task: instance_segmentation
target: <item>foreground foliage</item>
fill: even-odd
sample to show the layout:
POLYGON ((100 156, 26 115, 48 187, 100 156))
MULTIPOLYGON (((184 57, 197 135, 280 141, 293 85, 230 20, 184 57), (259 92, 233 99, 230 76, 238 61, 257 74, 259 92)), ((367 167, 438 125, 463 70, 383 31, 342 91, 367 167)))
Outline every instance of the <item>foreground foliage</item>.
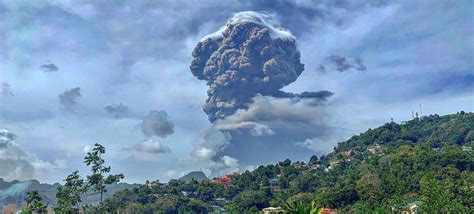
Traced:
POLYGON ((46 214, 47 212, 47 207, 43 202, 43 200, 38 192, 39 191, 31 191, 27 193, 26 198, 26 208, 20 213, 25 214, 46 214))

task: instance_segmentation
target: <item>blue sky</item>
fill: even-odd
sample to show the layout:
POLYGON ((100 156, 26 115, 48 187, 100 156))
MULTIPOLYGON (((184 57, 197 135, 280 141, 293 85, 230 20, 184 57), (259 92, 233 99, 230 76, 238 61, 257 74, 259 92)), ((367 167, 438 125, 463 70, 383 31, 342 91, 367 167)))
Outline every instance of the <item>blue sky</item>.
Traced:
MULTIPOLYGON (((418 111, 420 103, 424 114, 447 114, 459 111, 473 111, 474 67, 474 25, 472 17, 473 1, 303 1, 157 1, 4 1, 0 2, 0 82, 9 84, 12 94, 0 96, 0 128, 16 134, 14 151, 0 151, 11 156, 18 155, 32 165, 14 172, 1 169, 6 180, 36 178, 44 182, 60 181, 75 169, 87 174, 87 168, 81 163, 85 152, 95 141, 103 144, 108 150, 105 158, 115 172, 125 173, 127 182, 140 182, 158 179, 165 181, 193 170, 203 170, 209 175, 247 169, 286 158, 307 160, 311 154, 322 154, 330 151, 336 143, 352 135, 387 122, 392 118, 398 122, 410 119, 412 110, 418 111), (335 93, 325 105, 311 108, 302 104, 294 105, 282 100, 257 98, 252 107, 269 105, 270 109, 263 113, 285 114, 300 118, 296 112, 306 115, 309 120, 299 121, 301 129, 286 120, 265 122, 278 125, 279 138, 286 141, 271 145, 277 136, 262 137, 239 134, 228 136, 214 130, 202 108, 207 96, 207 84, 194 77, 189 68, 192 59, 191 52, 201 37, 216 31, 235 13, 248 10, 269 13, 274 17, 274 24, 290 30, 296 38, 305 70, 299 78, 283 90, 290 92, 328 90, 335 93), (170 134, 149 138, 142 133, 142 122, 152 110, 166 112, 168 121, 174 124, 170 134), (342 72, 331 70, 321 73, 317 68, 329 55, 340 55, 349 59, 362 58, 367 67, 366 71, 349 70, 342 72), (66 109, 59 103, 59 95, 74 87, 80 87, 80 95, 74 109, 66 109), (103 109, 107 106, 121 103, 128 107, 128 112, 118 118, 103 109), (307 135, 303 127, 326 127, 315 136, 307 135), (226 148, 218 151, 203 146, 210 138, 215 144, 226 148), (40 67, 46 64, 55 64, 59 71, 48 72, 40 67)), ((19 166, 13 159, 0 159, 0 167, 19 166)), ((249 111, 234 116, 251 118, 249 111)))

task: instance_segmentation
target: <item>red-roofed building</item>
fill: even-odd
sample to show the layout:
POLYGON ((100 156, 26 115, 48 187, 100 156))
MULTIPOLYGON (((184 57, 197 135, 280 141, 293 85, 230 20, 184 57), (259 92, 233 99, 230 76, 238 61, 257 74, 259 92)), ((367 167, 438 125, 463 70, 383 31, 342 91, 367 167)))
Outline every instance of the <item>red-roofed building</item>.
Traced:
POLYGON ((324 208, 318 213, 321 214, 336 214, 336 211, 328 208, 324 208))
POLYGON ((344 151, 340 152, 341 155, 345 157, 350 156, 352 154, 352 150, 348 150, 350 151, 344 151))
POLYGON ((225 185, 231 184, 230 183, 231 181, 232 180, 227 177, 219 177, 221 178, 216 178, 214 179, 214 183, 221 183, 225 185))
POLYGON ((236 172, 232 173, 231 173, 224 176, 225 177, 214 178, 212 182, 215 183, 224 183, 222 184, 226 185, 230 184, 230 182, 239 176, 240 176, 240 174, 236 172))

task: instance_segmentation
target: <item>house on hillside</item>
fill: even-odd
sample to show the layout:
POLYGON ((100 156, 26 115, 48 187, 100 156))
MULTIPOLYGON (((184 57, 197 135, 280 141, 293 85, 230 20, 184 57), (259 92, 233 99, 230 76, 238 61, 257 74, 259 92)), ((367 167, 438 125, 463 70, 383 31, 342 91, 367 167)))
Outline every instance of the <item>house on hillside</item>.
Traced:
POLYGON ((214 178, 212 181, 214 183, 221 183, 225 185, 231 184, 229 183, 237 177, 241 175, 240 174, 236 172, 235 172, 233 173, 228 174, 223 177, 214 178))
POLYGON ((213 212, 212 210, 211 214, 229 214, 224 208, 214 205, 212 206, 213 212))
POLYGON ((472 150, 472 147, 467 146, 463 146, 461 147, 462 151, 469 152, 473 151, 472 150))
POLYGON ((303 162, 296 162, 292 164, 293 168, 297 169, 298 170, 303 170, 308 168, 307 164, 303 162))
POLYGON ((14 214, 19 212, 20 211, 20 206, 16 204, 8 204, 3 207, 3 212, 1 213, 6 214, 14 214))
POLYGON ((337 159, 338 160, 335 160, 331 162, 330 162, 329 166, 324 170, 327 172, 331 170, 340 163, 341 163, 341 160, 337 159))
POLYGON ((321 214, 336 214, 336 211, 332 209, 328 208, 322 208, 320 212, 318 213, 321 214))
POLYGON ((213 179, 213 183, 221 183, 225 185, 226 185, 230 184, 231 180, 229 178, 225 177, 221 177, 219 178, 215 178, 213 179))
POLYGON ((423 202, 418 200, 414 200, 416 201, 413 201, 407 204, 405 210, 401 213, 406 214, 415 214, 419 213, 419 208, 423 202))
POLYGON ((342 155, 343 157, 347 157, 353 154, 353 151, 351 150, 347 150, 349 151, 343 151, 338 154, 342 155))
MULTIPOLYGON (((5 206, 4 205, 2 214, 20 214, 24 211, 21 210, 19 205, 15 204, 9 204, 5 206)), ((53 208, 49 205, 48 205, 46 209, 46 214, 53 214, 55 213, 53 208)))
POLYGON ((193 192, 187 191, 181 191, 182 195, 186 197, 191 197, 193 194, 193 192))
POLYGON ((280 207, 269 207, 262 209, 263 214, 268 214, 281 213, 285 213, 285 211, 280 207))
POLYGON ((317 170, 322 166, 319 164, 314 164, 316 165, 311 165, 310 170, 317 170))
POLYGON ((278 179, 277 178, 273 178, 269 180, 269 181, 272 187, 273 186, 274 186, 278 184, 278 179))
POLYGON ((230 202, 226 199, 224 198, 216 198, 212 200, 214 201, 214 203, 219 206, 223 206, 228 203, 230 202))
POLYGON ((157 180, 158 181, 152 181, 146 180, 145 182, 145 186, 150 187, 154 187, 162 185, 165 185, 161 183, 157 180))
POLYGON ((382 152, 382 146, 381 146, 378 144, 375 145, 375 146, 367 148, 368 151, 375 155, 376 154, 380 154, 378 153, 382 152))

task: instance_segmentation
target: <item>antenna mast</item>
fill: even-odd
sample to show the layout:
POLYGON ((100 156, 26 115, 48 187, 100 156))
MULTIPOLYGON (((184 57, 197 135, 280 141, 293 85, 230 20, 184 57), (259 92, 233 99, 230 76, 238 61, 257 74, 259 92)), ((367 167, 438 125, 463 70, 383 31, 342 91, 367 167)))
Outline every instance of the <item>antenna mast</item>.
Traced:
POLYGON ((422 111, 421 104, 419 104, 420 114, 420 118, 422 115, 422 111))

